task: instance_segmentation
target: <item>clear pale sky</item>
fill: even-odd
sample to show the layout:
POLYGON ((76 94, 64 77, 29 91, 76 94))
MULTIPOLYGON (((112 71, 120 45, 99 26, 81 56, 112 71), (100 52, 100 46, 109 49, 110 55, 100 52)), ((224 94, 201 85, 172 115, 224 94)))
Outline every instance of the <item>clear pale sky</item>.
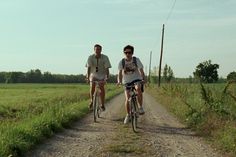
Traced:
POLYGON ((159 62, 161 35, 162 23, 166 24, 164 44, 163 66, 166 62, 172 68, 176 77, 187 77, 192 74, 195 68, 200 62, 211 59, 213 63, 221 65, 218 71, 220 76, 226 77, 229 72, 236 71, 236 0, 177 0, 172 14, 166 23, 166 19, 175 0, 0 0, 0 71, 20 71, 25 72, 31 69, 39 68, 42 72, 49 71, 53 73, 70 74, 85 74, 86 70, 85 65, 88 56, 93 53, 93 47, 97 42, 103 46, 103 53, 109 56, 112 66, 111 73, 117 73, 117 65, 119 61, 123 56, 122 50, 125 45, 130 44, 135 47, 135 55, 140 58, 146 68, 148 67, 149 57, 150 50, 153 52, 152 63, 153 66, 158 66, 159 62))

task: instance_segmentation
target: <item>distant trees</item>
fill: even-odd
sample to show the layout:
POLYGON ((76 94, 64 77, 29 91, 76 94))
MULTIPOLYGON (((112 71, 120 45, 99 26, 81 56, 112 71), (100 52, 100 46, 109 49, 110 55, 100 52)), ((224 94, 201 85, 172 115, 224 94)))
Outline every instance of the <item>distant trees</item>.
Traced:
POLYGON ((116 83, 117 81, 117 75, 111 74, 110 75, 110 76, 108 80, 106 81, 109 83, 116 83))
POLYGON ((51 74, 50 72, 46 72, 42 73, 39 69, 34 69, 36 70, 31 70, 25 73, 21 72, 0 72, 0 83, 85 83, 85 76, 81 74, 82 75, 73 75, 55 74, 51 74))
POLYGON ((150 77, 148 81, 150 82, 148 83, 153 83, 154 84, 158 82, 158 75, 157 77, 158 73, 158 67, 156 66, 155 65, 151 71, 150 76, 150 77))
MULTIPOLYGON (((31 70, 25 73, 21 72, 0 72, 0 83, 86 83, 85 75, 81 74, 77 75, 73 75, 57 74, 53 74, 47 71, 47 72, 42 73, 39 69, 34 69, 36 70, 31 70)), ((111 74, 109 79, 106 81, 109 83, 113 83, 117 82, 117 75, 115 75, 111 74)))
POLYGON ((218 64, 213 64, 212 65, 211 60, 207 60, 209 61, 205 61, 201 63, 196 67, 195 72, 193 72, 193 73, 195 77, 200 79, 201 82, 210 83, 217 82, 218 78, 218 73, 217 68, 218 70, 219 66, 218 64))
POLYGON ((5 82, 5 73, 3 72, 1 73, 0 74, 0 83, 5 82))
POLYGON ((35 83, 41 83, 42 81, 42 76, 43 78, 41 71, 38 69, 34 70, 30 70, 30 71, 26 73, 26 82, 35 83))
POLYGON ((170 66, 169 67, 166 63, 163 70, 163 77, 166 82, 170 82, 174 77, 174 75, 173 71, 170 66))
POLYGON ((227 80, 230 81, 236 81, 236 72, 234 71, 230 73, 227 75, 227 80))
POLYGON ((5 73, 5 78, 4 76, 5 80, 4 82, 7 83, 19 83, 24 81, 25 80, 25 76, 24 73, 20 72, 8 72, 10 73, 5 73))
MULTIPOLYGON (((173 71, 170 66, 169 67, 166 63, 165 65, 162 73, 161 82, 165 82, 169 83, 170 82, 174 79, 174 75, 173 71)), ((150 80, 149 79, 150 83, 156 83, 158 82, 158 78, 159 68, 155 66, 151 71, 150 80)))

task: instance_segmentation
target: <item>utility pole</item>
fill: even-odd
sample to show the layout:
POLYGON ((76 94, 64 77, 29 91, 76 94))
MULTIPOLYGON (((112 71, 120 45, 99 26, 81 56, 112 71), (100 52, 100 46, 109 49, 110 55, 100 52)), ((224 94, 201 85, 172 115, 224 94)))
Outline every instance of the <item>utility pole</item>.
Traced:
POLYGON ((151 64, 152 54, 152 50, 150 53, 149 67, 149 73, 148 78, 148 82, 151 83, 151 79, 150 81, 151 75, 151 64))
POLYGON ((163 23, 162 34, 161 47, 160 61, 159 64, 159 76, 158 87, 160 87, 161 77, 161 66, 162 62, 163 48, 164 34, 164 26, 165 26, 163 23))

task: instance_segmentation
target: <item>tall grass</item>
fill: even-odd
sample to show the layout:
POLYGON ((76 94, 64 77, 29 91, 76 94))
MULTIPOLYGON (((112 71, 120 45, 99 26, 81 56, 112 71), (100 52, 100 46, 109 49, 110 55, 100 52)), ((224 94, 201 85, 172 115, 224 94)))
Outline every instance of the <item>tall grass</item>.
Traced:
POLYGON ((164 104, 184 122, 190 127, 196 130, 199 134, 208 138, 209 139, 214 141, 218 147, 224 150, 233 154, 232 156, 236 155, 236 137, 234 133, 236 132, 236 128, 235 124, 236 120, 236 85, 230 82, 226 84, 168 84, 162 85, 162 88, 149 88, 149 92, 151 92, 157 99, 159 101, 164 104))
MULTIPOLYGON (((88 85, 83 85, 75 84, 71 85, 67 84, 62 85, 58 84, 57 85, 45 84, 19 84, 15 85, 0 85, 0 156, 2 157, 10 155, 17 156, 24 156, 24 153, 45 138, 47 138, 64 127, 68 127, 73 120, 83 117, 88 112, 88 103, 89 95, 88 93, 89 89, 88 85)), ((120 88, 118 91, 115 86, 109 85, 107 87, 107 93, 106 100, 110 99, 117 94, 120 93, 120 88)))

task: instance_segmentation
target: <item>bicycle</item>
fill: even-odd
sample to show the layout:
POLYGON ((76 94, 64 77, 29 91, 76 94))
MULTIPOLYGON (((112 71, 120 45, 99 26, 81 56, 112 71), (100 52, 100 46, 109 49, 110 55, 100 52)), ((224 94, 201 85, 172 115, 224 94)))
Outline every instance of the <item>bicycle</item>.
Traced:
POLYGON ((91 81, 95 83, 95 90, 93 96, 93 108, 94 122, 96 122, 98 117, 99 118, 100 118, 101 110, 102 112, 101 105, 101 94, 100 96, 101 92, 100 85, 102 83, 104 83, 104 81, 91 81))
MULTIPOLYGON (((137 123, 139 115, 138 107, 137 98, 137 93, 135 87, 136 84, 140 82, 136 82, 137 83, 132 83, 134 84, 127 86, 126 84, 125 86, 126 88, 130 88, 130 89, 129 93, 130 97, 128 101, 129 109, 129 114, 131 119, 132 127, 133 130, 136 134, 137 130, 137 123)), ((141 82, 143 81, 139 81, 141 82)))

